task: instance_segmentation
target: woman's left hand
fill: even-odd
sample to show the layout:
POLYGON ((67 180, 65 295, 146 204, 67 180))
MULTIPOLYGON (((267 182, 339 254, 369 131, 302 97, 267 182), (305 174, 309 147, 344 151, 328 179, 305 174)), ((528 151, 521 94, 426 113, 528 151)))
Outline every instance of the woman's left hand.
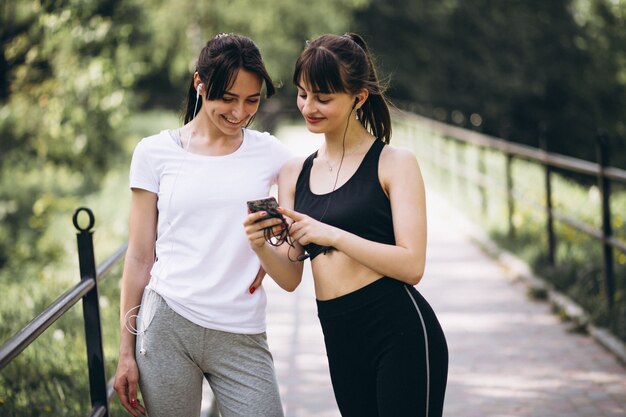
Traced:
POLYGON ((254 280, 248 290, 251 295, 255 292, 257 288, 261 286, 266 273, 262 266, 261 266, 254 280))
POLYGON ((270 228, 270 235, 278 235, 286 227, 281 219, 276 218, 272 218, 264 220, 260 220, 268 213, 264 211, 259 212, 249 213, 243 223, 244 229, 253 250, 257 250, 263 247, 266 242, 265 235, 265 229, 270 228))
POLYGON ((321 222, 301 213, 281 207, 277 210, 294 221, 289 228, 290 237, 303 246, 312 243, 322 246, 334 246, 338 235, 338 229, 321 222))

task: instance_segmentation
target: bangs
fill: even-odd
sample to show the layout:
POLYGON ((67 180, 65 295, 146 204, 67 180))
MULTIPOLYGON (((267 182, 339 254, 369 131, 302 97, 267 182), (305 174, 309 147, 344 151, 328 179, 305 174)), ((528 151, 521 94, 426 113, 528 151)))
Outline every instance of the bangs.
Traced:
POLYGON ((237 72, 240 68, 237 62, 232 62, 230 63, 224 63, 216 68, 210 80, 208 88, 207 99, 210 100, 215 100, 223 98, 225 92, 229 90, 234 83, 237 72))
POLYGON ((329 94, 347 92, 341 76, 341 71, 337 59, 330 51, 325 48, 312 48, 306 51, 300 57, 296 63, 293 79, 294 85, 302 88, 303 83, 314 92, 329 94))

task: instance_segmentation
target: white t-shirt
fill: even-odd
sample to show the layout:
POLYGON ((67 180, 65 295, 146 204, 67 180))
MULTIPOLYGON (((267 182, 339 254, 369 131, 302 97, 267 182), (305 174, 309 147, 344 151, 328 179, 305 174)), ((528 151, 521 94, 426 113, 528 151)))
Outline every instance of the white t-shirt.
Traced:
POLYGON ((158 224, 156 247, 156 261, 152 269, 148 287, 162 296, 171 308, 182 316, 202 327, 231 332, 253 334, 265 331, 266 294, 262 287, 250 295, 249 289, 260 267, 260 262, 250 247, 242 224, 247 214, 246 201, 267 196, 271 186, 276 183, 280 168, 291 155, 286 147, 270 134, 244 129, 243 143, 235 152, 224 156, 206 156, 188 152, 180 146, 180 129, 164 131, 141 140, 134 151, 130 171, 130 187, 143 189, 157 194, 158 224))

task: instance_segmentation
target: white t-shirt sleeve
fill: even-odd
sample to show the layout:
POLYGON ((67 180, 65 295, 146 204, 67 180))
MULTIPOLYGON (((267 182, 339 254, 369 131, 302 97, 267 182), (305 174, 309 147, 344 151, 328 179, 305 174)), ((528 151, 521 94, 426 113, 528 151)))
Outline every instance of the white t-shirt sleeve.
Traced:
POLYGON ((129 180, 129 184, 130 188, 140 188, 154 193, 158 193, 159 187, 158 177, 150 162, 149 143, 143 138, 137 145, 133 153, 130 169, 129 180))

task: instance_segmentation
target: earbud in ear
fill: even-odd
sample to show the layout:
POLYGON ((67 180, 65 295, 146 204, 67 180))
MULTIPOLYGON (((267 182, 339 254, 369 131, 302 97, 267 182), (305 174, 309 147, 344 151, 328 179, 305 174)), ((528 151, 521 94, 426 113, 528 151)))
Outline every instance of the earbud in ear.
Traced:
POLYGON ((198 83, 197 90, 197 97, 199 97, 201 93, 202 88, 203 90, 203 85, 201 82, 199 85, 198 83))
POLYGON ((356 106, 359 102, 359 98, 355 98, 354 105, 353 103, 352 109, 355 109, 356 106))

